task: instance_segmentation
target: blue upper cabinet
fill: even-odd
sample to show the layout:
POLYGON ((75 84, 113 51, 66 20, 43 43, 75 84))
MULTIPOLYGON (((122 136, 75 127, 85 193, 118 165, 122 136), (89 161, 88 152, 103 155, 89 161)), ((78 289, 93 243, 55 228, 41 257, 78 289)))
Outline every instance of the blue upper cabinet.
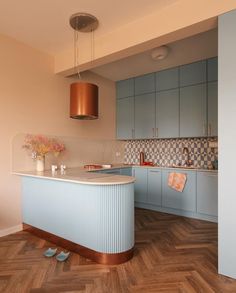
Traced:
POLYGON ((208 85, 208 136, 217 136, 218 134, 218 83, 216 82, 209 82, 208 85))
POLYGON ((130 79, 118 81, 116 84, 116 90, 118 100, 120 98, 128 97, 133 96, 134 96, 134 78, 130 78, 130 79))
POLYGON ((147 94, 135 96, 135 138, 140 139, 150 138, 154 138, 155 136, 155 93, 149 93, 151 94, 147 94))
POLYGON ((173 90, 169 90, 158 92, 156 94, 156 136, 159 138, 172 138, 179 137, 179 89, 171 89, 173 90))
POLYGON ((197 85, 180 88, 180 137, 199 137, 207 135, 207 115, 206 108, 207 110, 206 87, 206 83, 197 85))
POLYGON ((208 82, 211 81, 217 81, 218 79, 218 58, 216 57, 212 58, 211 58, 207 60, 207 72, 208 82))
POLYGON ((155 74, 153 73, 149 74, 147 74, 142 76, 136 77, 134 83, 135 81, 135 95, 139 95, 149 93, 155 92, 155 74))
POLYGON ((173 68, 161 71, 156 73, 156 89, 157 91, 161 91, 171 89, 178 88, 179 86, 179 68, 177 67, 175 68, 173 68))
POLYGON ((120 139, 129 139, 134 138, 134 97, 127 97, 129 98, 117 99, 116 119, 117 131, 117 138, 120 139))
POLYGON ((206 61, 200 61, 198 62, 197 62, 181 66, 180 67, 180 87, 182 87, 197 84, 206 82, 206 61))

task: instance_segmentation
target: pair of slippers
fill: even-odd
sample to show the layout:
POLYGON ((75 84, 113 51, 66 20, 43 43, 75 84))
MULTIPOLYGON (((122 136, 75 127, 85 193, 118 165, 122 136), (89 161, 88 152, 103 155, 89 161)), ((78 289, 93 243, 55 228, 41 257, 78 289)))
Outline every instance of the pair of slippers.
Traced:
MULTIPOLYGON (((63 261, 67 260, 70 254, 70 252, 66 252, 62 251, 56 256, 57 261, 63 262, 63 261)), ((44 252, 44 256, 47 257, 51 257, 55 256, 57 252, 57 248, 49 248, 44 252)))

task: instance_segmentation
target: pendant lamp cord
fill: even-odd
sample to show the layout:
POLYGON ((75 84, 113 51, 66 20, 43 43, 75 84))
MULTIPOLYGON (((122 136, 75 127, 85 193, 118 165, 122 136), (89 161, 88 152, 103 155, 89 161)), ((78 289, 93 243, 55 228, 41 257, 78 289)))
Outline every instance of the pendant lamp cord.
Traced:
POLYGON ((78 40, 78 32, 75 28, 74 31, 74 70, 77 74, 79 79, 81 79, 81 76, 79 68, 79 55, 78 40))
POLYGON ((94 53, 94 30, 91 30, 91 35, 90 33, 91 39, 91 66, 93 66, 94 56, 95 58, 94 53))

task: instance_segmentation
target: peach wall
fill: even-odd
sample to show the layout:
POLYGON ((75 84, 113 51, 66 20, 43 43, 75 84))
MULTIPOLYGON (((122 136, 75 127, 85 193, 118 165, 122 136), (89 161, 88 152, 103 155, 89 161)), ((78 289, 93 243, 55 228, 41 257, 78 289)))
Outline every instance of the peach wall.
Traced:
POLYGON ((1 164, 0 171, 0 235, 8 231, 14 231, 14 227, 18 227, 21 222, 20 193, 20 180, 11 174, 12 157, 11 156, 11 145, 13 137, 18 133, 37 133, 53 135, 94 138, 102 138, 106 137, 111 139, 115 137, 115 87, 114 83, 110 81, 93 74, 86 73, 84 77, 92 82, 96 82, 99 86, 100 90, 100 116, 99 120, 91 121, 80 121, 70 119, 68 111, 69 107, 69 85, 72 81, 59 76, 54 75, 54 68, 53 59, 49 56, 23 44, 0 34, 0 46, 1 50, 0 59, 0 103, 1 101, 0 114, 1 119, 0 128, 1 140, 0 147, 0 160, 1 164))
MULTIPOLYGON (((217 16, 236 8, 236 0, 221 1, 209 0, 200 0, 196 1, 190 0, 179 0, 168 6, 143 17, 127 24, 107 34, 97 38, 95 33, 95 60, 94 64, 101 65, 142 52, 142 51, 153 48, 164 43, 168 43, 185 38, 194 34, 206 31, 217 26, 217 16)), ((59 53, 55 57, 55 72, 67 75, 73 65, 73 51, 71 43, 71 48, 59 53)), ((80 63, 85 70, 91 68, 91 64, 90 59, 91 57, 90 42, 85 42, 80 44, 80 63)))

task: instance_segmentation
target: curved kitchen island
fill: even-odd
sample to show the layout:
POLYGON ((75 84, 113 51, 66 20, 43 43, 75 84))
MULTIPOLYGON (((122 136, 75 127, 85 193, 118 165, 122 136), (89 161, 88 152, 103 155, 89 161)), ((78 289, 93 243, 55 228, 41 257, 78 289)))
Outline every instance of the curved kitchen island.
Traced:
POLYGON ((54 174, 50 171, 40 172, 21 172, 13 173, 22 177, 22 204, 24 229, 50 241, 69 250, 74 251, 87 258, 103 264, 119 264, 131 259, 133 255, 134 239, 134 177, 109 174, 101 174, 93 172, 87 172, 80 168, 68 169, 63 175, 59 172, 54 174))

